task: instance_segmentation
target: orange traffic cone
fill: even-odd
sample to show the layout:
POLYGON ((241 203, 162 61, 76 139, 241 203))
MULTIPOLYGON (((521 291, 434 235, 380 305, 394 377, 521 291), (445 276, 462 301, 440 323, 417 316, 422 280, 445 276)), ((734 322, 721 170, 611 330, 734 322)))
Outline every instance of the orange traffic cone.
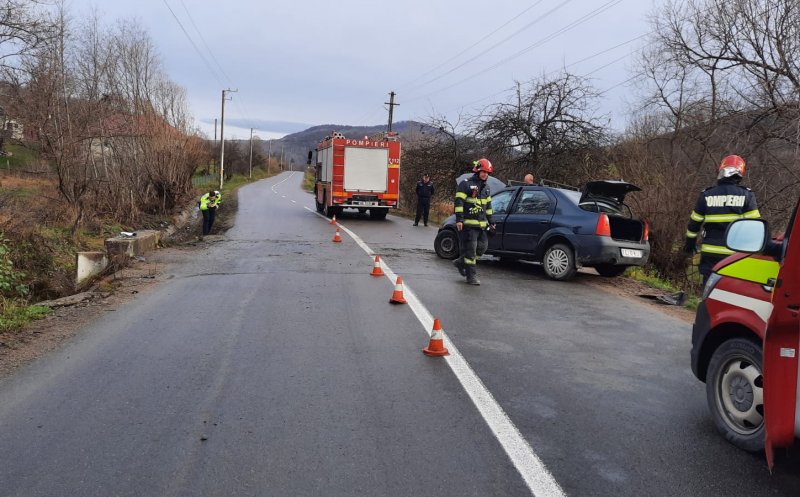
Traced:
POLYGON ((442 330, 439 318, 434 318, 433 328, 428 347, 422 349, 423 353, 429 356, 442 356, 449 355, 449 351, 444 347, 443 340, 443 330, 442 330))
POLYGON ((332 240, 332 242, 337 243, 341 243, 342 240, 340 234, 340 230, 337 226, 335 234, 332 240))
POLYGON ((384 274, 381 267, 380 262, 379 256, 376 256, 375 259, 373 269, 371 273, 372 276, 383 276, 384 274))
POLYGON ((402 278, 398 276, 396 282, 394 291, 389 302, 393 304, 405 304, 408 302, 404 299, 403 292, 403 287, 402 278))
POLYGON ((337 216, 333 215, 330 222, 331 225, 335 225, 337 224, 336 217, 337 216))

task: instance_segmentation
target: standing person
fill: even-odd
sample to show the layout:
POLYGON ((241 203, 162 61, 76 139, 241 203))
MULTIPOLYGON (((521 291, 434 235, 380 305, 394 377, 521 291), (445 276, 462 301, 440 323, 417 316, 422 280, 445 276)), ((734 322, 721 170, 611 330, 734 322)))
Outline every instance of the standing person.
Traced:
POLYGON ((200 240, 202 240, 204 236, 209 234, 213 225, 216 211, 221 201, 221 195, 219 191, 212 190, 200 197, 199 206, 203 218, 202 233, 200 240))
POLYGON ((415 220, 413 226, 417 226, 421 217, 423 218, 424 226, 428 227, 428 222, 431 199, 434 192, 434 187, 427 172, 422 175, 422 180, 418 182, 416 186, 417 206, 415 220))
POLYGON ((488 246, 488 238, 485 230, 490 226, 493 231, 496 227, 492 222, 491 192, 486 182, 489 176, 493 171, 493 166, 488 159, 483 158, 474 162, 474 175, 458 184, 455 201, 456 228, 460 232, 461 246, 461 257, 455 260, 454 264, 462 275, 467 277, 466 283, 472 285, 480 285, 476 271, 477 258, 485 252, 488 246))
POLYGON ((524 178, 524 183, 527 185, 533 185, 534 183, 534 178, 533 174, 529 174, 526 174, 524 178))
POLYGON ((697 249, 696 240, 702 225, 705 230, 700 250, 701 254, 699 271, 703 276, 703 284, 707 281, 714 265, 734 252, 725 247, 725 235, 728 225, 733 221, 740 218, 760 218, 755 195, 750 189, 739 184, 745 174, 745 162, 739 155, 729 155, 722 160, 719 167, 717 184, 702 191, 691 214, 687 230, 684 250, 686 254, 693 255, 697 249))

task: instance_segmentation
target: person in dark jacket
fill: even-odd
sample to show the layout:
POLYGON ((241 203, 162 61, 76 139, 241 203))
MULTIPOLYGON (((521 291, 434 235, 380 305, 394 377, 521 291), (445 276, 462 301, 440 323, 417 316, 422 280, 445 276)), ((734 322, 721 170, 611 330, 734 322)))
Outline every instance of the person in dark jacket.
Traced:
POLYGON ((697 238, 702 225, 704 233, 700 249, 701 255, 698 271, 702 274, 704 285, 712 272, 713 267, 720 261, 734 253, 725 246, 725 233, 729 224, 738 218, 761 218, 755 195, 750 189, 739 184, 745 173, 745 162, 739 155, 729 155, 722 160, 719 167, 717 184, 702 191, 691 214, 687 230, 684 252, 691 256, 697 251, 697 238))
POLYGON ((425 226, 428 226, 428 222, 431 199, 434 192, 434 185, 430 180, 430 176, 426 173, 424 173, 421 181, 418 182, 416 186, 417 206, 414 226, 418 226, 421 216, 425 226))
POLYGON ((488 159, 483 158, 475 162, 474 175, 458 184, 455 200, 456 229, 460 232, 461 244, 461 256, 453 262, 462 276, 466 276, 466 283, 472 285, 480 285, 476 271, 477 260, 488 248, 487 228, 496 229, 492 219, 491 192, 486 182, 489 176, 493 171, 493 166, 488 159))

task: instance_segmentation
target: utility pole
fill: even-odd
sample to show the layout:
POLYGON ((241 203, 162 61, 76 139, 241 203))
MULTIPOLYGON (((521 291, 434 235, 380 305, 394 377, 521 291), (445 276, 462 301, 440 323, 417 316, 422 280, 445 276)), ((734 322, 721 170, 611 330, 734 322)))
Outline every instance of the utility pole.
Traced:
POLYGON ((284 151, 284 144, 282 140, 281 147, 281 152, 279 165, 280 167, 280 171, 283 171, 283 167, 284 151))
POLYGON ((387 131, 390 132, 392 131, 393 113, 393 107, 401 104, 399 104, 394 102, 394 98, 396 94, 393 90, 389 93, 390 97, 390 101, 384 103, 389 105, 388 129, 387 131))
POLYGON ((267 169, 268 173, 270 172, 271 164, 271 157, 272 139, 269 140, 268 156, 267 165, 267 169))
MULTIPOLYGON (((214 120, 214 148, 216 148, 217 144, 217 128, 218 120, 216 117, 214 120)), ((216 168, 215 160, 216 160, 213 156, 211 160, 212 164, 211 172, 212 176, 215 172, 216 168)))
POLYGON ((252 179, 252 168, 253 146, 253 132, 254 128, 250 127, 250 148, 249 169, 249 178, 252 179))
MULTIPOLYGON (((226 93, 238 92, 238 88, 237 90, 226 89, 228 90, 222 90, 221 118, 220 127, 220 134, 221 150, 220 155, 219 176, 219 187, 220 191, 222 190, 224 181, 224 150, 225 146, 224 137, 224 113, 225 109, 226 93)), ((230 100, 231 98, 226 99, 230 100)))

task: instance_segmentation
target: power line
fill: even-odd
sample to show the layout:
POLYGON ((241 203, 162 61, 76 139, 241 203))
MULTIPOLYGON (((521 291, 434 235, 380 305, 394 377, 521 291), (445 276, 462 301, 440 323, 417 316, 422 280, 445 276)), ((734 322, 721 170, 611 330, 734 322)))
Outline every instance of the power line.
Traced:
POLYGON ((165 5, 169 10, 182 31, 200 57, 216 79, 220 86, 224 87, 225 85, 221 80, 219 76, 204 55, 200 50, 197 45, 187 31, 173 10, 167 2, 167 0, 162 0, 165 5))
POLYGON ((544 19, 556 11, 564 6, 573 0, 563 0, 561 3, 535 19, 510 35, 483 51, 460 64, 440 75, 416 86, 416 88, 419 88, 436 81, 450 74, 480 57, 484 55, 498 46, 504 43, 518 34, 544 19))
POLYGON ((591 19, 595 16, 615 6, 624 0, 611 0, 600 7, 579 18, 531 45, 499 61, 491 66, 469 76, 452 84, 421 96, 406 99, 406 103, 408 103, 422 99, 449 89, 472 79, 484 73, 500 66, 536 48, 582 24, 591 19))
MULTIPOLYGON (((212 65, 200 49, 192 37, 185 28, 176 14, 167 2, 167 0, 162 0, 169 10, 183 32, 205 64, 219 85, 223 87, 227 86, 222 81, 217 71, 212 65)), ((224 70, 214 55, 205 39, 193 19, 183 0, 180 0, 190 22, 199 36, 209 55, 219 69, 222 74, 228 81, 231 87, 234 83, 224 70)), ((247 122, 247 128, 254 122, 242 108, 238 100, 233 100, 234 105, 238 112, 247 122)))
POLYGON ((494 30, 463 50, 419 76, 413 80, 400 86, 399 88, 404 89, 405 88, 440 68, 459 57, 482 42, 496 33, 500 30, 532 9, 545 0, 539 0, 510 19, 494 30))
MULTIPOLYGON (((600 51, 564 66, 563 69, 565 69, 590 60, 636 41, 650 35, 654 31, 649 31, 608 48, 600 51)), ((515 87, 510 87, 464 104, 460 104, 457 108, 462 108, 512 90, 515 87)), ((590 75, 596 72, 616 63, 628 57, 640 49, 638 49, 628 53, 621 57, 612 61, 585 74, 584 76, 590 75)), ((561 71, 561 69, 550 71, 545 73, 545 77, 561 71)), ((449 109, 454 111, 455 108, 449 109)))
POLYGON ((192 16, 190 12, 186 6, 183 0, 180 0, 182 6, 187 15, 190 22, 199 36, 201 41, 206 49, 211 58, 216 65, 219 69, 221 73, 228 81, 231 85, 233 83, 230 77, 226 74, 224 70, 214 55, 213 51, 210 48, 201 32, 195 23, 192 16))

